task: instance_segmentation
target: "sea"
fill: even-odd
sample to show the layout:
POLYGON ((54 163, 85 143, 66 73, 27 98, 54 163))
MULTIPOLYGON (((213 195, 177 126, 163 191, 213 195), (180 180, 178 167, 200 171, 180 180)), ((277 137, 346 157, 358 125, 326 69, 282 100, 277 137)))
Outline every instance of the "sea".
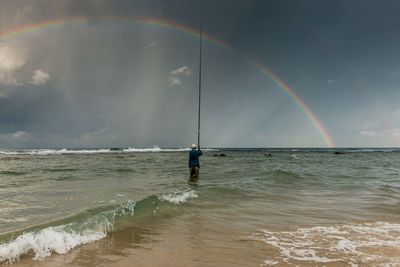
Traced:
POLYGON ((14 266, 400 266, 400 148, 355 148, 313 149, 307 148, 243 149, 205 148, 201 158, 200 179, 196 182, 189 182, 188 148, 169 149, 155 148, 55 149, 0 150, 0 264, 14 266))

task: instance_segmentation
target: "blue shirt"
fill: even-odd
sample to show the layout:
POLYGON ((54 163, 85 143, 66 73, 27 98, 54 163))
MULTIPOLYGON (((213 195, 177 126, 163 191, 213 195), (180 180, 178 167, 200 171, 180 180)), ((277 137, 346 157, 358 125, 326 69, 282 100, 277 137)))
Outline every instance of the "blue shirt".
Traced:
POLYGON ((200 167, 199 158, 202 154, 201 150, 192 149, 189 153, 189 168, 194 167, 200 167))

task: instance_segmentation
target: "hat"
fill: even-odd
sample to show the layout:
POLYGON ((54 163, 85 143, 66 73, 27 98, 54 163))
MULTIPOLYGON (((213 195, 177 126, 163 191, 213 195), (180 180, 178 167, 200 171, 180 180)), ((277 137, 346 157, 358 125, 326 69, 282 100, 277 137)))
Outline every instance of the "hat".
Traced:
POLYGON ((196 144, 191 144, 193 145, 190 147, 195 148, 198 146, 196 144))

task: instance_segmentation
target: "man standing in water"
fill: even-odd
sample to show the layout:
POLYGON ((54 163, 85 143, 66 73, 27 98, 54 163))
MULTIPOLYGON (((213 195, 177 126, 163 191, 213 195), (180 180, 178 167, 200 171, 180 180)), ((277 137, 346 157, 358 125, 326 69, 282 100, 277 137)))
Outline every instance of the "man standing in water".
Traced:
POLYGON ((197 146, 196 144, 192 144, 192 149, 189 153, 189 163, 190 175, 190 179, 196 179, 196 181, 199 177, 199 169, 200 167, 199 158, 202 154, 200 147, 197 149, 196 150, 197 146))

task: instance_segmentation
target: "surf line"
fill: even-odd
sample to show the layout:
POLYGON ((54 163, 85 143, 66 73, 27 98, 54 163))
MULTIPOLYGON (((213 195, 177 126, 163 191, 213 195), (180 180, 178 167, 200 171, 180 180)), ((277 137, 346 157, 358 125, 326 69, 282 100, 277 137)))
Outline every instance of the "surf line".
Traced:
MULTIPOLYGON (((176 31, 188 34, 198 38, 200 33, 199 30, 172 20, 144 16, 134 17, 96 17, 94 18, 82 16, 78 17, 66 17, 43 21, 36 23, 22 25, 0 32, 0 40, 23 34, 45 29, 49 29, 68 24, 73 24, 82 25, 80 24, 95 25, 104 22, 115 23, 120 22, 137 23, 175 30, 176 31)), ((230 50, 238 54, 262 73, 269 78, 291 98, 300 108, 305 114, 312 124, 317 130, 328 147, 336 147, 334 139, 319 118, 305 102, 296 92, 296 91, 285 82, 266 65, 259 62, 242 52, 221 40, 205 32, 202 33, 204 39, 214 44, 230 50)))

